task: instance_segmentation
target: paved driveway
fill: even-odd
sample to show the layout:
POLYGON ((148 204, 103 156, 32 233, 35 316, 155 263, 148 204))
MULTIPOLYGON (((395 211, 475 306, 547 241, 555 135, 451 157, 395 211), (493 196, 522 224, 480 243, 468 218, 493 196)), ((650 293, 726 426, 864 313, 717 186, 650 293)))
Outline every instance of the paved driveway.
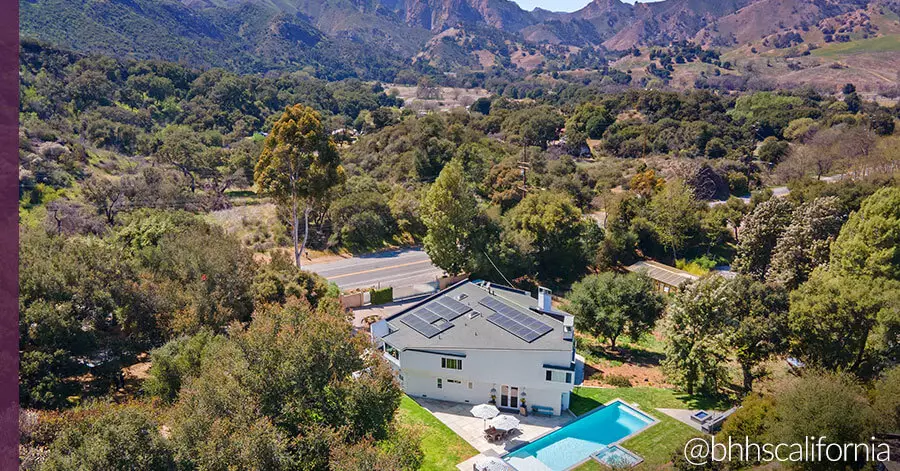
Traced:
POLYGON ((470 410, 474 404, 465 404, 421 398, 412 398, 420 405, 429 411, 437 418, 481 453, 490 450, 500 455, 531 441, 574 420, 573 416, 567 412, 560 416, 546 417, 530 415, 526 417, 515 415, 521 422, 518 433, 505 440, 495 444, 487 441, 483 435, 484 421, 471 415, 470 410))

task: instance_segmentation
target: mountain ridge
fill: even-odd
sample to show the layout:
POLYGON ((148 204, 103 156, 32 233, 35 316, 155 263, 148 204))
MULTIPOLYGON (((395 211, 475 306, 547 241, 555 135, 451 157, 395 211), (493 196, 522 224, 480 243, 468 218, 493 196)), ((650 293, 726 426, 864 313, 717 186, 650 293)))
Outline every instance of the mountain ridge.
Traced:
POLYGON ((312 72, 323 77, 361 77, 388 81, 399 70, 414 65, 420 73, 454 72, 459 68, 521 67, 525 70, 540 69, 545 55, 562 64, 570 54, 598 54, 659 46, 686 40, 725 51, 755 45, 762 49, 770 44, 797 46, 811 29, 822 32, 813 38, 819 46, 829 41, 851 41, 881 34, 874 26, 858 32, 878 8, 900 12, 897 0, 665 0, 658 2, 629 4, 619 0, 594 0, 575 12, 565 13, 539 9, 526 11, 510 0, 25 0, 19 9, 23 35, 78 50, 141 58, 158 58, 253 72, 309 67, 312 72))

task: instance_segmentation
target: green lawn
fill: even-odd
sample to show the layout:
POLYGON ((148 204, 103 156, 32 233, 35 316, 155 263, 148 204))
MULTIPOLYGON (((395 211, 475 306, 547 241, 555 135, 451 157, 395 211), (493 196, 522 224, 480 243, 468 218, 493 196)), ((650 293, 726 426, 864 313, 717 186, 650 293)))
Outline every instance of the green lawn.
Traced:
POLYGON ((421 446, 424 453, 424 458, 421 471, 456 471, 456 464, 476 455, 477 451, 449 428, 407 396, 403 396, 398 414, 398 419, 401 423, 409 425, 422 433, 422 442, 421 446))
MULTIPOLYGON (((674 451, 689 438, 701 434, 694 429, 654 409, 659 408, 720 409, 728 406, 714 400, 698 397, 692 397, 667 389, 642 387, 628 388, 593 388, 579 387, 574 390, 569 409, 577 415, 581 415, 613 399, 620 398, 629 403, 637 403, 644 412, 661 421, 624 442, 623 446, 641 456, 645 461, 636 469, 657 469, 669 462, 674 451)), ((578 471, 591 471, 605 468, 592 460, 577 468, 578 471)))
POLYGON ((845 43, 831 43, 823 47, 812 52, 813 56, 826 57, 833 57, 848 54, 871 52, 885 52, 896 51, 900 46, 900 35, 886 35, 880 37, 857 40, 845 43))

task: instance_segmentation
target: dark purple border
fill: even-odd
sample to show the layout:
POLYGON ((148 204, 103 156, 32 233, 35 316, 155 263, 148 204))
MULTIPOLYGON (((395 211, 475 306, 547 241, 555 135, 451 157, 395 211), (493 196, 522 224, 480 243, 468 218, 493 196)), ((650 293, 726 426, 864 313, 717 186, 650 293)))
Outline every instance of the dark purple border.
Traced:
POLYGON ((19 50, 18 25, 18 0, 0 0, 0 57, 0 470, 18 470, 18 413, 19 409, 18 396, 18 119, 19 99, 18 54, 19 50))

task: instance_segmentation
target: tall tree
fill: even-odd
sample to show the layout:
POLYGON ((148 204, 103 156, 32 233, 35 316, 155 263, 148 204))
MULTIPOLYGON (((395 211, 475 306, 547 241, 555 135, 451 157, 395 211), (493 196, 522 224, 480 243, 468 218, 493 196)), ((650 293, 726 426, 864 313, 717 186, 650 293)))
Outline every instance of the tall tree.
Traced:
POLYGON ((651 330, 662 313, 664 302, 662 296, 655 291, 651 279, 644 274, 630 273, 622 275, 611 272, 606 272, 601 274, 589 275, 573 285, 572 290, 568 296, 568 312, 573 313, 578 329, 602 336, 614 347, 619 336, 625 334, 636 340, 643 334, 651 330))
POLYGON ((748 275, 758 280, 762 280, 771 262, 772 252, 776 245, 779 238, 790 222, 792 207, 788 201, 778 198, 773 198, 765 202, 761 203, 749 214, 742 221, 740 228, 741 238, 733 264, 734 269, 740 273, 748 275))
POLYGON ((882 189, 866 199, 859 210, 851 215, 842 228, 832 247, 831 264, 837 270, 852 276, 886 277, 895 280, 900 280, 900 188, 891 187, 882 189))
POLYGON ((651 219, 656 229, 660 242, 672 249, 673 258, 677 258, 677 250, 683 248, 685 244, 699 228, 699 219, 698 214, 703 208, 696 199, 690 187, 680 180, 674 180, 666 183, 664 189, 652 197, 650 203, 651 219))
POLYGON ((588 234, 589 223, 582 219, 582 213, 573 203, 568 195, 544 191, 531 193, 504 216, 502 238, 504 243, 512 252, 511 259, 524 270, 547 279, 559 277, 565 278, 583 273, 587 262, 584 236, 588 234))
POLYGON ((793 213, 790 224, 779 238, 773 251, 771 265, 766 276, 767 280, 784 285, 790 290, 794 289, 806 280, 813 269, 828 262, 832 242, 839 232, 843 221, 841 204, 836 196, 815 199, 798 207, 793 213))
POLYGON ((461 272, 469 268, 470 252, 477 249, 470 246, 470 240, 475 230, 474 221, 478 213, 474 197, 464 176, 462 165, 455 160, 444 167, 434 184, 430 188, 421 207, 422 219, 427 229, 423 243, 425 249, 435 265, 452 274, 461 272))
POLYGON ((162 163, 173 165, 189 179, 191 191, 195 192, 197 185, 196 181, 198 173, 207 168, 204 157, 206 147, 201 141, 198 133, 187 126, 178 125, 166 127, 160 134, 161 143, 155 154, 156 159, 162 163))
POLYGON ((332 187, 343 181, 344 173, 336 147, 323 126, 318 113, 311 108, 298 104, 287 108, 283 114, 274 124, 270 133, 266 139, 262 153, 256 166, 254 180, 261 192, 272 197, 280 204, 287 206, 290 210, 295 264, 300 267, 302 254, 306 247, 309 229, 309 215, 314 199, 322 196, 332 187), (303 205, 304 229, 302 245, 299 240, 299 223, 298 208, 303 205))
POLYGON ((685 388, 688 394, 692 395, 698 388, 703 392, 716 392, 725 375, 724 364, 727 359, 727 342, 729 333, 725 329, 728 316, 726 300, 729 295, 729 287, 723 278, 716 276, 708 276, 686 287, 674 296, 669 306, 665 327, 667 341, 666 356, 663 367, 672 382, 685 388))
MULTIPOLYGON (((766 441, 773 443, 803 443, 807 437, 825 437, 825 444, 870 443, 876 419, 872 409, 866 400, 865 391, 851 375, 839 373, 824 373, 811 371, 800 377, 791 377, 777 385, 778 393, 775 401, 772 417, 768 420, 772 425, 766 441)), ((825 459, 793 462, 791 468, 814 471, 841 471, 849 469, 864 469, 864 460, 854 461, 854 454, 848 454, 844 460, 833 462, 825 459)))
POLYGON ((812 273, 809 280, 791 294, 789 319, 790 331, 790 349, 795 356, 810 364, 833 370, 861 371, 864 366, 870 369, 878 368, 883 360, 895 356, 900 329, 900 282, 878 278, 859 276, 846 276, 820 267, 812 273))
POLYGON ((739 276, 727 282, 730 291, 726 300, 728 319, 726 323, 728 334, 728 342, 736 360, 741 365, 744 392, 751 391, 754 380, 760 376, 759 366, 773 355, 781 353, 786 349, 788 299, 786 291, 780 287, 767 285, 745 276, 739 276))
POLYGON ((667 328, 668 339, 666 368, 670 376, 693 392, 694 383, 699 384, 705 392, 715 392, 724 374, 722 366, 726 361, 733 360, 741 366, 745 391, 750 391, 754 380, 760 375, 759 365, 786 348, 787 324, 787 294, 783 289, 766 285, 747 276, 741 276, 728 280, 715 276, 702 279, 676 295, 670 307, 667 328))

